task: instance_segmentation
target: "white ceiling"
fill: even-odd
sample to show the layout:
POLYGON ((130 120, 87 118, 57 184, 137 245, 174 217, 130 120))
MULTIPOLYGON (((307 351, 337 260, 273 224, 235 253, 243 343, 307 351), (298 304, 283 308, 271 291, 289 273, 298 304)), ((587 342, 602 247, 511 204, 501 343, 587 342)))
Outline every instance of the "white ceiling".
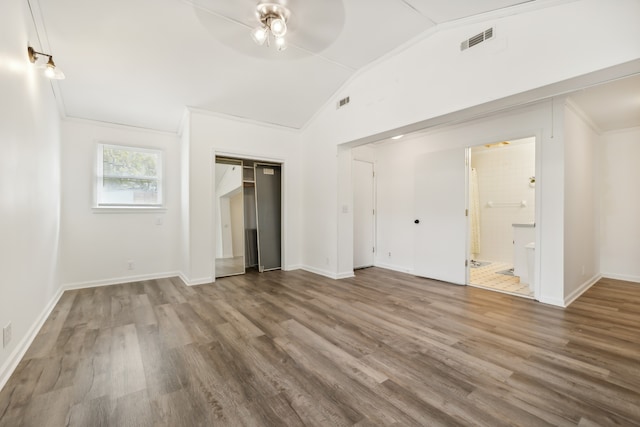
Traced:
POLYGON ((286 0, 291 12, 288 50, 281 52, 253 44, 248 31, 257 24, 254 12, 258 0, 84 0, 28 0, 42 20, 37 22, 40 35, 67 78, 58 82, 62 103, 68 116, 176 132, 186 106, 300 129, 356 71, 438 24, 527 2, 531 0, 286 0))
POLYGON ((634 76, 599 85, 571 94, 570 99, 585 113, 600 132, 636 127, 640 127, 640 75, 634 76))

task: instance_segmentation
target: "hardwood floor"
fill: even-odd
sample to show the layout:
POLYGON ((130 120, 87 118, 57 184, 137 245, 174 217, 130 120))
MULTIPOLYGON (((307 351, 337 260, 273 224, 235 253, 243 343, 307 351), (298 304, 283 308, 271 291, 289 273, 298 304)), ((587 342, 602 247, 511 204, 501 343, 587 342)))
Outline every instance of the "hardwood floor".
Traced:
POLYGON ((460 287, 375 268, 357 271, 357 277, 336 282, 304 271, 256 273, 220 279, 214 284, 186 288, 179 279, 167 279, 65 292, 6 386, 0 392, 0 426, 165 426, 304 425, 342 426, 567 425, 640 425, 640 285, 603 279, 565 311, 525 299, 470 287, 460 287))

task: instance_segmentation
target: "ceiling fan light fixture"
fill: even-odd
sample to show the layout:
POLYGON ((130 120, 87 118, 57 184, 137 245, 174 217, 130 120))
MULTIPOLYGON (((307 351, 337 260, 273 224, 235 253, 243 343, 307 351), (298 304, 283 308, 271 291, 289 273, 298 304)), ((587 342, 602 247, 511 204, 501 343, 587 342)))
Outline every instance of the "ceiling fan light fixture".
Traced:
POLYGON ((275 39, 276 47, 278 51, 283 51, 287 48, 286 41, 283 37, 276 37, 275 39))
POLYGON ((287 27, 285 21, 281 18, 275 18, 270 20, 270 24, 269 27, 272 33, 276 38, 280 38, 284 36, 285 35, 287 31, 287 27))
POLYGON ((251 31, 251 35, 255 43, 259 45, 263 45, 268 37, 267 28, 263 26, 260 26, 255 28, 251 31))
POLYGON ((270 41, 272 37, 278 51, 286 50, 286 42, 284 37, 287 32, 287 22, 290 16, 290 11, 283 5, 276 3, 260 3, 256 9, 256 16, 261 25, 253 30, 251 34, 255 43, 259 45, 265 45, 270 46, 270 41))

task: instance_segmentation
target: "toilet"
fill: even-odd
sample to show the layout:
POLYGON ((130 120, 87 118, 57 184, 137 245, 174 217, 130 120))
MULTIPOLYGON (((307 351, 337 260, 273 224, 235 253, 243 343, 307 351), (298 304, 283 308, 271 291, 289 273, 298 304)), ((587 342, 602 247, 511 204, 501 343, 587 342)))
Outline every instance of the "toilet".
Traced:
POLYGON ((531 242, 525 245, 526 256, 528 279, 528 284, 530 289, 533 290, 535 282, 535 242, 531 242))

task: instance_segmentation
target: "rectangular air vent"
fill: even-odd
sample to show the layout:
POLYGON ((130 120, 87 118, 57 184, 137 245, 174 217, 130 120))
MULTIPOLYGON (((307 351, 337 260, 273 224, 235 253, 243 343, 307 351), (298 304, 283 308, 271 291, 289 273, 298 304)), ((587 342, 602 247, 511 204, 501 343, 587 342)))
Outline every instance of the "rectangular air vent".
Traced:
POLYGON ((490 28, 462 42, 460 48, 462 52, 467 49, 477 45, 489 39, 493 38, 494 32, 494 28, 490 28))
POLYGON ((338 109, 346 105, 350 102, 350 98, 348 97, 346 97, 338 101, 337 107, 338 109))

